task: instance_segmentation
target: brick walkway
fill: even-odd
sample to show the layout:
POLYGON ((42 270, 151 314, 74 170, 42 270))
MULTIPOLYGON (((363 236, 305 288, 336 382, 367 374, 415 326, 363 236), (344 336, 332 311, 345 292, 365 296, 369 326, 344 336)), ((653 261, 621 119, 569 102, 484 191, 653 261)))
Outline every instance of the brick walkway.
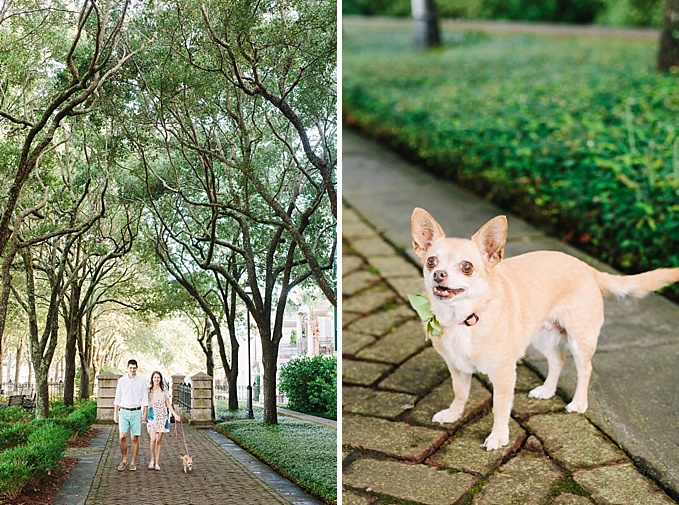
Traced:
MULTIPOLYGON (((172 445, 171 432, 164 436, 160 463, 161 471, 154 471, 147 468, 149 460, 149 435, 142 429, 136 471, 118 471, 117 467, 122 459, 118 443, 118 426, 100 426, 100 435, 90 448, 69 454, 80 458, 73 475, 56 498, 55 505, 128 505, 138 503, 154 503, 168 505, 217 505, 232 504, 253 505, 286 504, 312 505, 321 503, 278 475, 217 432, 209 429, 199 429, 185 425, 186 442, 194 461, 193 472, 185 474, 178 455, 185 453, 180 429, 178 445, 172 445)), ((131 455, 128 436, 128 460, 131 455)))
POLYGON ((421 293, 422 285, 419 269, 385 241, 378 232, 355 211, 345 205, 343 216, 343 440, 343 505, 400 503, 437 505, 450 504, 622 504, 649 505, 676 503, 651 481, 641 474, 626 455, 582 415, 566 414, 564 401, 557 397, 548 401, 529 399, 526 392, 542 382, 525 364, 520 366, 510 429, 510 445, 500 450, 488 452, 481 446, 492 424, 490 387, 484 376, 475 376, 468 404, 462 419, 453 425, 442 426, 431 422, 433 414, 451 403, 452 393, 448 372, 443 361, 425 339, 421 324, 407 302, 406 293, 421 293))

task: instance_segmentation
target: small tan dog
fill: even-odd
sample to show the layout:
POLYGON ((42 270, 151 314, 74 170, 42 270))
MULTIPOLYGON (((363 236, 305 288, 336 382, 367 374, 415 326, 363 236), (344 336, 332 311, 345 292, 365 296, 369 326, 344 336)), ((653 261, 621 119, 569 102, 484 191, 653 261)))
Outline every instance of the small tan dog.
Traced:
POLYGON ((190 472, 192 471, 193 463, 192 457, 190 455, 186 454, 187 455, 183 455, 179 456, 182 461, 184 473, 190 472))
POLYGON ((473 373, 480 372, 488 375, 493 385, 493 429, 483 444, 488 450, 497 449, 509 443, 509 423, 516 379, 516 364, 531 343, 547 358, 549 369, 545 383, 528 393, 533 398, 548 399, 554 395, 565 358, 558 344, 566 341, 573 355, 578 378, 574 397, 566 408, 570 412, 584 413, 588 406, 588 389, 592 368, 591 364, 604 318, 602 293, 620 296, 630 295, 640 297, 679 280, 679 268, 656 270, 638 275, 618 276, 600 272, 581 261, 564 253, 544 251, 528 253, 502 261, 507 234, 507 219, 503 216, 496 217, 483 226, 470 240, 446 238, 441 226, 423 209, 414 209, 411 222, 414 251, 423 263, 425 291, 436 324, 431 336, 434 347, 447 363, 453 383, 454 399, 450 407, 434 415, 433 422, 452 423, 462 415, 469 393, 473 373))

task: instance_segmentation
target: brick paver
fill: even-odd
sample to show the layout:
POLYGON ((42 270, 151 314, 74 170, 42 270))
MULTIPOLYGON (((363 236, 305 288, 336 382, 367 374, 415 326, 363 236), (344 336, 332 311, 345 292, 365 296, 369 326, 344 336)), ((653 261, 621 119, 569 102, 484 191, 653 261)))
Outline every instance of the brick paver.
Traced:
MULTIPOLYGON (((122 459, 118 444, 118 427, 112 428, 85 505, 127 505, 135 503, 159 503, 171 505, 219 505, 233 503, 248 505, 284 504, 289 503, 250 472, 239 462, 205 434, 203 430, 186 425, 184 429, 187 445, 194 460, 193 471, 185 474, 179 456, 185 452, 180 429, 178 445, 172 445, 171 432, 164 435, 160 464, 161 471, 148 470, 149 454, 149 436, 143 429, 137 463, 137 471, 118 471, 117 467, 122 459)), ((128 442, 128 459, 131 454, 128 442)))
POLYGON ((543 381, 532 370, 520 363, 510 429, 510 444, 498 451, 488 452, 480 446, 492 427, 491 387, 485 376, 475 376, 466 408, 459 422, 443 426, 430 422, 434 413, 448 406, 454 397, 445 363, 425 339, 416 315, 406 302, 406 293, 421 293, 418 268, 408 261, 373 229, 370 224, 345 204, 343 238, 343 278, 348 280, 343 291, 343 504, 370 505, 398 503, 438 505, 463 504, 538 504, 542 505, 665 504, 677 503, 635 467, 628 457, 583 415, 565 413, 565 401, 558 396, 547 401, 528 398, 528 392, 543 381))

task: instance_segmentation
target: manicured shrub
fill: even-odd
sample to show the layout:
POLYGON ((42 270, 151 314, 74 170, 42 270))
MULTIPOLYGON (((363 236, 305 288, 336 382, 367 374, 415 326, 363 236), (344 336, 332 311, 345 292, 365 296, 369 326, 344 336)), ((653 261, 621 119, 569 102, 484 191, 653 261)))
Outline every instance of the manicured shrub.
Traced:
POLYGON ((33 471, 28 462, 27 451, 25 446, 20 446, 0 452, 0 497, 5 497, 11 500, 15 498, 19 494, 31 477, 33 471))
POLYGON ((303 355, 289 361, 281 367, 279 387, 281 391, 284 391, 289 401, 289 408, 299 412, 316 415, 336 420, 337 408, 337 361, 335 357, 324 357, 320 355, 312 357, 303 355))
POLYGON ((67 407, 54 406, 51 413, 53 417, 45 419, 32 419, 34 413, 15 409, 3 410, 0 425, 0 499, 5 498, 13 500, 32 479, 39 479, 57 468, 65 450, 67 440, 71 437, 85 432, 96 418, 96 402, 90 401, 80 405, 67 407), (16 412, 7 413, 11 410, 16 410, 16 412))
POLYGON ((25 444, 0 452, 0 495, 12 499, 16 497, 31 479, 41 477, 57 467, 66 447, 66 441, 70 434, 68 430, 51 420, 37 420, 31 425, 32 431, 28 436, 25 444))
POLYGON ((76 410, 69 414, 66 418, 56 420, 70 432, 72 437, 78 436, 86 432, 91 424, 84 412, 76 410))
POLYGON ((10 408, 0 409, 0 422, 10 422, 15 423, 20 422, 25 423, 33 418, 33 413, 26 410, 20 407, 12 407, 10 408))
POLYGON ((20 445, 26 442, 28 428, 27 424, 21 423, 16 423, 0 422, 0 451, 20 445))

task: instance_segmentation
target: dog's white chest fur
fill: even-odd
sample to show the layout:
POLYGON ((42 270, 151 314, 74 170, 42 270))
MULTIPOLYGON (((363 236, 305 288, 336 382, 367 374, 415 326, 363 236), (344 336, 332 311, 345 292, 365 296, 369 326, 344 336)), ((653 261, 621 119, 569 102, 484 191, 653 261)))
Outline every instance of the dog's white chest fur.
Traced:
POLYGON ((476 355, 472 339, 472 333, 468 327, 460 326, 445 328, 441 336, 432 338, 432 342, 436 350, 444 359, 448 366, 453 366, 458 370, 471 374, 477 371, 482 371, 476 361, 476 355))

